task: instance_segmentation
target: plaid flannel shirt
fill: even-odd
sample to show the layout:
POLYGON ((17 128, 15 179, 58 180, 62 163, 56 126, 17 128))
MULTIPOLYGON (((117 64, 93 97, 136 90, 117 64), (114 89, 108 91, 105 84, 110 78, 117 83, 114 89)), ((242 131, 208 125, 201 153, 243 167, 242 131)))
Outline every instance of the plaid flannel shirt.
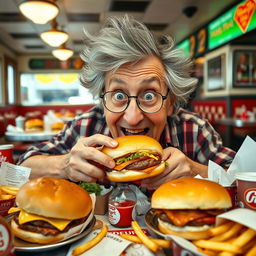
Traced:
MULTIPOLYGON (((221 138, 208 121, 201 118, 196 114, 188 111, 181 108, 176 116, 172 116, 167 118, 166 126, 159 141, 164 148, 171 146, 180 150, 191 159, 197 162, 207 165, 209 160, 211 160, 224 168, 228 168, 232 161, 235 155, 234 151, 223 146, 221 138)), ((62 131, 51 139, 32 146, 22 155, 20 157, 17 164, 19 164, 29 157, 36 155, 59 155, 68 153, 71 149, 81 137, 87 137, 96 134, 101 134, 111 136, 110 131, 106 123, 102 108, 100 106, 96 106, 84 114, 83 114, 74 118, 74 120, 68 122, 62 131)))

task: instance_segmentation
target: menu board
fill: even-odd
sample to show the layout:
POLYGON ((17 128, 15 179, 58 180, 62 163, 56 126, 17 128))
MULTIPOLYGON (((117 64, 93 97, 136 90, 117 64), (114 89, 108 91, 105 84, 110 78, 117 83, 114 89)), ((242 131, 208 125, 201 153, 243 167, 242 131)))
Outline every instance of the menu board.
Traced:
POLYGON ((254 29, 256 28, 256 10, 255 12, 256 5, 256 1, 252 0, 246 0, 235 6, 231 9, 210 23, 207 28, 208 32, 208 49, 210 50, 215 48, 254 29))
POLYGON ((222 54, 220 55, 208 60, 207 63, 208 69, 207 73, 208 79, 208 91, 223 89, 225 88, 225 67, 226 55, 224 54, 222 54))
POLYGON ((233 83, 234 87, 252 87, 256 88, 256 49, 254 50, 238 50, 234 51, 233 58, 233 83))

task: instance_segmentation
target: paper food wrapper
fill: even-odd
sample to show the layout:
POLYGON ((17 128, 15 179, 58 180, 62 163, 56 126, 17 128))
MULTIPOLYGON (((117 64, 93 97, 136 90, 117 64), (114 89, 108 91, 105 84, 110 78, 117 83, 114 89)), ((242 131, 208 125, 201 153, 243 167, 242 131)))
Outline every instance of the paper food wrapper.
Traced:
MULTIPOLYGON (((162 256, 166 255, 161 251, 157 252, 157 254, 152 252, 142 244, 133 243, 119 236, 119 234, 134 234, 134 230, 125 228, 121 229, 107 224, 109 229, 107 235, 97 244, 91 248, 87 251, 81 254, 81 256, 100 256, 104 255, 119 256, 122 252, 126 256, 132 256, 136 255, 145 256, 162 256)), ((71 246, 66 256, 71 256, 74 248, 91 240, 101 231, 98 229, 93 231, 88 235, 82 239, 71 245, 71 246)), ((107 216, 97 216, 103 223, 107 223, 107 216)), ((149 232, 143 228, 141 229, 149 236, 149 232)))
MULTIPOLYGON (((20 187, 25 183, 27 182, 30 174, 31 169, 29 168, 24 167, 15 165, 5 161, 1 163, 0 170, 0 185, 3 186, 7 186, 20 187)), ((8 210, 15 205, 15 196, 9 199, 4 199, 0 200, 0 216, 5 216, 8 214, 8 210)))
MULTIPOLYGON (((256 230, 256 212, 252 210, 243 208, 238 208, 224 213, 217 216, 216 221, 216 226, 218 226, 228 221, 228 220, 237 222, 243 225, 256 230)), ((189 241, 180 237, 176 236, 168 235, 164 235, 165 239, 172 240, 186 251, 191 252, 195 255, 204 256, 208 256, 204 254, 199 252, 198 252, 197 248, 189 241)), ((192 255, 188 253, 187 255, 192 255)))
POLYGON ((53 110, 49 110, 46 115, 45 114, 43 118, 44 122, 44 130, 47 131, 51 131, 51 125, 58 122, 62 122, 64 121, 56 116, 54 111, 53 110))
POLYGON ((248 136, 247 136, 241 146, 227 171, 225 171, 222 167, 215 163, 211 161, 209 161, 208 168, 208 179, 216 182, 222 185, 223 186, 231 186, 234 181, 236 180, 235 175, 238 172, 256 172, 256 159, 255 155, 256 149, 256 143, 253 139, 248 136))
POLYGON ((9 186, 20 187, 25 183, 28 181, 30 175, 31 169, 26 167, 16 165, 6 162, 2 162, 0 169, 0 185, 9 186))
POLYGON ((81 224, 70 229, 69 229, 64 238, 65 239, 60 240, 60 241, 68 239, 81 233, 82 233, 91 221, 94 216, 94 212, 95 206, 96 198, 95 194, 90 194, 90 196, 92 200, 92 210, 90 214, 84 223, 81 224))

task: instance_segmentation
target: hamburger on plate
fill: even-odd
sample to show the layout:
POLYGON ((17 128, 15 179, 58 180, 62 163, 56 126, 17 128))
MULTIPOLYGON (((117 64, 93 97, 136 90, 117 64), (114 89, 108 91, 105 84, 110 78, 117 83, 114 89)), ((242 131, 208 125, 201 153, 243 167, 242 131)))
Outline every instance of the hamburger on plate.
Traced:
POLYGON ((156 216, 159 231, 164 234, 175 235, 182 237, 189 240, 206 239, 209 235, 206 231, 215 224, 216 216, 232 206, 231 199, 226 189, 218 183, 207 180, 188 177, 172 180, 161 185, 153 194, 151 200, 151 207, 158 210, 153 211, 156 216))
POLYGON ((44 130, 44 122, 40 119, 30 119, 25 122, 25 131, 28 132, 40 132, 44 130))
POLYGON ((63 129, 64 125, 64 123, 62 122, 56 122, 52 124, 51 127, 51 131, 55 132, 59 132, 63 129))
POLYGON ((81 187, 76 184, 63 179, 48 177, 41 177, 43 178, 34 179, 28 182, 21 187, 18 192, 16 198, 17 209, 13 209, 12 212, 17 211, 14 216, 11 222, 11 228, 14 235, 23 240, 34 243, 44 244, 56 242, 64 239, 70 229, 85 222, 89 215, 92 209, 92 201, 90 195, 81 187))
POLYGON ((107 176, 110 181, 119 182, 125 182, 138 180, 155 176, 161 173, 165 170, 165 163, 162 159, 163 149, 159 142, 152 138, 147 136, 141 135, 130 135, 128 136, 122 136, 114 139, 118 142, 118 146, 116 148, 112 148, 104 147, 102 152, 113 158, 116 164, 116 166, 112 169, 107 170, 107 176))

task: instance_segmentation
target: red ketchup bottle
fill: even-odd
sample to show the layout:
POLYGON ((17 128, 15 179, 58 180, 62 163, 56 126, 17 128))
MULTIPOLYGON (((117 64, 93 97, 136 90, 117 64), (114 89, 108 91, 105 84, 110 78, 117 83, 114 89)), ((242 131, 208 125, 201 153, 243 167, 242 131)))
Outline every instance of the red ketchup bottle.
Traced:
POLYGON ((118 227, 130 227, 133 220, 135 220, 136 216, 136 208, 135 210, 136 202, 136 195, 130 188, 128 183, 117 183, 117 187, 114 189, 109 198, 108 209, 108 218, 111 225, 118 227))
POLYGON ((10 227, 7 223, 4 218, 0 216, 0 256, 14 256, 15 254, 13 240, 13 236, 11 232, 10 227))

